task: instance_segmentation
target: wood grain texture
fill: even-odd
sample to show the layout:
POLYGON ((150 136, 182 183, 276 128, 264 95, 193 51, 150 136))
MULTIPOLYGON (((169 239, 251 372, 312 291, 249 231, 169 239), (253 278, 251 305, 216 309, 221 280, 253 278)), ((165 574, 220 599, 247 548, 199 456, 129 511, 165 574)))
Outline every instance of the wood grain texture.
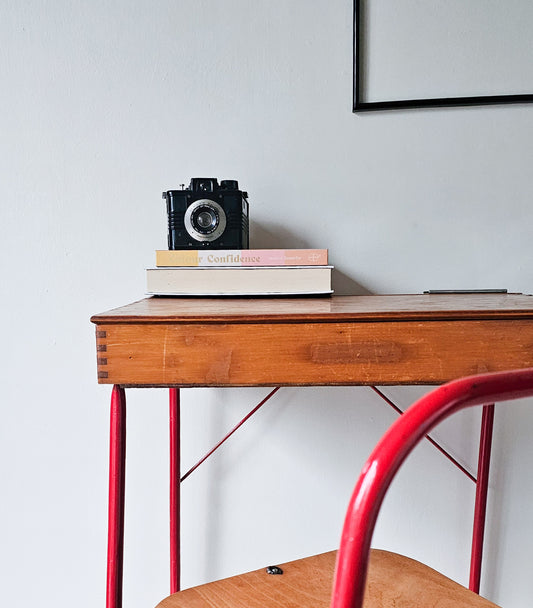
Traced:
POLYGON ((262 386, 398 384, 439 384, 455 378, 475 373, 533 366, 533 321, 516 320, 504 321, 490 319, 482 321, 456 321, 305 323, 251 323, 221 324, 171 323, 106 324, 106 338, 97 338, 97 349, 105 348, 105 357, 99 356, 99 382, 132 386, 262 386))
POLYGON ((533 297, 513 294, 464 295, 346 296, 324 298, 150 298, 95 316, 99 382, 129 386, 264 386, 398 384, 439 384, 458 377, 475 373, 533 366, 533 297))
MULTIPOLYGON (((181 591, 168 597, 158 604, 158 608, 328 608, 330 601, 336 552, 330 552, 281 565, 284 575, 268 575, 263 569, 181 591)), ((365 596, 364 608, 498 608, 495 604, 480 597, 432 569, 412 559, 381 550, 372 550, 365 596)))
POLYGON ((174 298, 152 297, 93 316, 90 320, 99 325, 110 323, 153 323, 160 322, 233 323, 271 321, 289 322, 293 321, 300 322, 315 321, 332 322, 358 320, 411 320, 438 319, 533 318, 533 296, 519 294, 417 294, 413 295, 383 295, 283 298, 174 298))

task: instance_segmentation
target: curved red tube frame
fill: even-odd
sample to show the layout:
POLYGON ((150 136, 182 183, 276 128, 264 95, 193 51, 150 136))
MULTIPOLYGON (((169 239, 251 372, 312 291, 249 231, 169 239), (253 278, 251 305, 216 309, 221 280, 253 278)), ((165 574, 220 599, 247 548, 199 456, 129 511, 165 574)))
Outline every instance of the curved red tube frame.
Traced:
POLYGON ((337 561, 331 608, 361 608, 363 600, 371 540, 379 510, 387 490, 401 465, 412 450, 433 428, 450 415, 466 407, 533 396, 533 369, 527 369, 473 376, 453 381, 435 389, 412 405, 389 429, 376 446, 364 466, 353 492, 346 515, 337 561))

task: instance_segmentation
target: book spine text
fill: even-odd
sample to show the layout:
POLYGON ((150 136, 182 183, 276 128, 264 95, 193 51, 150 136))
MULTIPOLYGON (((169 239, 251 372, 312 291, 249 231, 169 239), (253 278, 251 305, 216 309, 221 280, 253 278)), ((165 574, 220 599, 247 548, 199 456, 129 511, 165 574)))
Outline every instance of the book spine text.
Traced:
POLYGON ((283 250, 279 249, 261 250, 156 250, 156 266, 160 267, 185 266, 268 266, 307 265, 312 266, 328 264, 328 252, 324 249, 301 249, 283 250))

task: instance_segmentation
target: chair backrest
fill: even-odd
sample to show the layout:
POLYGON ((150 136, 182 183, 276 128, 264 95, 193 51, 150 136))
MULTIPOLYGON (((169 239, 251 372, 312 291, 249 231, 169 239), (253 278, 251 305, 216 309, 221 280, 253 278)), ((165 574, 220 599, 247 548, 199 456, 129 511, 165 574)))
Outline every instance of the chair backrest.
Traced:
POLYGON ((371 541, 378 513, 387 490, 404 460, 425 435, 443 420, 455 412, 469 407, 533 396, 533 369, 525 369, 471 376, 450 382, 435 389, 414 403, 389 429, 377 444, 364 466, 351 497, 344 524, 337 560, 331 608, 358 608, 362 607, 371 541))

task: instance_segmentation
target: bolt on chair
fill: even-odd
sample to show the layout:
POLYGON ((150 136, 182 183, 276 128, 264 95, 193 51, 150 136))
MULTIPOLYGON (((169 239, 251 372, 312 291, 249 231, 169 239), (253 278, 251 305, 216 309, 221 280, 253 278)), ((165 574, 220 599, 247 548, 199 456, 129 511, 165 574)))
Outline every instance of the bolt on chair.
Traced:
POLYGON ((387 490, 403 462, 424 436, 443 420, 458 411, 469 407, 533 396, 533 369, 527 369, 477 375, 455 380, 433 390, 413 404, 389 429, 375 447, 363 468, 352 495, 345 519, 339 550, 283 564, 277 569, 267 568, 202 585, 172 594, 158 604, 157 608, 289 608, 405 608, 498 608, 494 604, 425 565, 412 559, 386 551, 369 549, 378 513, 387 490))

